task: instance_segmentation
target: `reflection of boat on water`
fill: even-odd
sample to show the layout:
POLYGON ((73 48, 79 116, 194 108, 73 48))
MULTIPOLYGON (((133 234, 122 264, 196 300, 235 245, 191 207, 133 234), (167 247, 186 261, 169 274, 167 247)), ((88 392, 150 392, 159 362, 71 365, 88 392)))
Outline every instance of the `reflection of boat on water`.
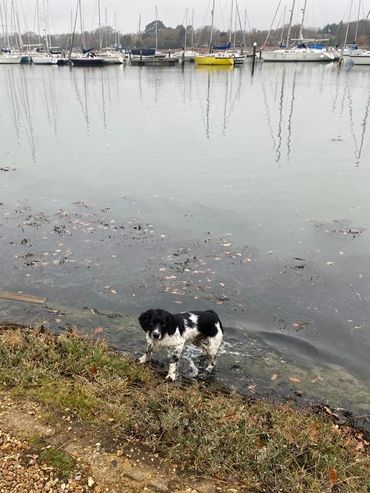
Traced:
POLYGON ((294 108, 296 97, 296 86, 297 68, 295 65, 291 84, 286 78, 286 67, 284 67, 281 76, 281 82, 274 81, 274 86, 267 89, 263 83, 264 104, 267 124, 271 138, 275 155, 275 162, 279 163, 282 158, 284 141, 285 139, 286 155, 287 161, 289 162, 292 149, 292 135, 294 108))
POLYGON ((352 136, 354 147, 355 166, 360 166, 366 140, 370 110, 370 92, 368 92, 367 97, 363 95, 354 102, 354 94, 350 85, 344 87, 342 96, 337 88, 332 108, 334 115, 337 111, 341 117, 344 115, 347 108, 350 127, 350 132, 352 136), (356 127, 361 130, 356 131, 356 127))
MULTIPOLYGON (((201 78, 207 77, 206 85, 207 89, 205 95, 199 97, 199 101, 205 128, 206 138, 210 139, 213 128, 219 126, 222 134, 224 137, 231 121, 231 117, 240 99, 242 89, 243 71, 234 71, 231 66, 197 66, 194 74, 201 74, 201 78)), ((198 81, 196 76, 195 81, 198 81)))

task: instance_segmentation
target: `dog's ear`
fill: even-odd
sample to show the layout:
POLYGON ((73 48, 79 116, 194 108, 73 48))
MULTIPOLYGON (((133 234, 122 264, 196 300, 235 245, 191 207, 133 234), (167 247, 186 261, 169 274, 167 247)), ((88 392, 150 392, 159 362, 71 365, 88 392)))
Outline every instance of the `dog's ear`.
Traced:
POLYGON ((139 317, 138 320, 142 328, 147 332, 149 329, 149 322, 151 314, 151 310, 147 310, 147 311, 142 313, 139 317))
POLYGON ((166 319, 167 331, 169 335, 173 335, 175 332, 178 324, 177 323, 176 317, 170 313, 167 313, 166 319))

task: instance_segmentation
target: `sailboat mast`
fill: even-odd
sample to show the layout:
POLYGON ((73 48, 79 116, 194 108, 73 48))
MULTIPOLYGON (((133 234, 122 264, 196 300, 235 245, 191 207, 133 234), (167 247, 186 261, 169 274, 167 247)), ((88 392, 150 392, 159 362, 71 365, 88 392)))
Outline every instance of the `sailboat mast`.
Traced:
POLYGON ((81 0, 79 0, 78 3, 79 7, 80 23, 81 39, 82 49, 84 49, 85 45, 84 33, 83 26, 83 20, 82 13, 81 0))
POLYGON ((114 15, 115 37, 115 44, 118 49, 119 41, 119 37, 117 27, 117 13, 115 10, 114 15))
POLYGON ((141 46, 141 14, 140 12, 139 19, 138 33, 139 43, 140 48, 141 46))
POLYGON ((284 34, 285 28, 286 15, 287 11, 287 7, 285 4, 283 19, 282 29, 281 34, 280 43, 280 47, 284 46, 283 45, 284 34))
POLYGON ((344 50, 348 40, 349 29, 351 16, 352 12, 353 4, 353 0, 351 0, 350 8, 349 13, 348 20, 345 37, 344 43, 342 47, 340 59, 343 60, 343 58, 344 50))
POLYGON ((186 9, 185 20, 185 26, 184 43, 184 51, 186 51, 187 45, 187 33, 188 17, 188 8, 186 9))
POLYGON ((231 0, 231 4, 230 19, 229 36, 229 43, 231 43, 232 37, 233 19, 233 0, 231 0))
POLYGON ((98 17, 99 35, 99 46, 100 52, 102 49, 102 34, 101 17, 101 9, 100 0, 98 0, 98 17))
POLYGON ((191 40, 191 45, 193 49, 194 47, 194 9, 192 9, 192 23, 191 40))
POLYGON ((360 13, 362 0, 359 0, 358 9, 357 21, 356 24, 355 36, 354 40, 356 44, 357 42, 358 32, 360 17, 360 13))
POLYGON ((247 36, 246 38, 247 20, 247 9, 245 9, 244 12, 244 16, 243 35, 244 48, 246 49, 246 42, 247 36))
POLYGON ((46 4, 45 0, 43 2, 43 21, 44 26, 43 27, 45 31, 45 40, 46 52, 49 53, 49 49, 50 49, 48 41, 47 29, 46 24, 46 4))
POLYGON ((211 28, 210 35, 209 48, 210 53, 212 49, 213 32, 214 24, 214 16, 215 4, 215 0, 213 0, 212 6, 211 17, 211 28))
POLYGON ((9 42, 8 31, 8 16, 7 1, 3 0, 3 5, 1 13, 2 25, 3 34, 5 39, 5 47, 8 48, 10 44, 9 42))
POLYGON ((294 13, 295 8, 296 0, 293 0, 292 7, 290 14, 290 18, 288 30, 287 37, 286 46, 288 47, 290 43, 290 39, 292 26, 294 13))
POLYGON ((158 48, 158 13, 157 4, 155 7, 155 49, 157 52, 158 48))
POLYGON ((305 17, 306 9, 308 0, 305 0, 303 9, 302 10, 302 18, 300 26, 299 37, 300 40, 303 40, 303 28, 305 17))

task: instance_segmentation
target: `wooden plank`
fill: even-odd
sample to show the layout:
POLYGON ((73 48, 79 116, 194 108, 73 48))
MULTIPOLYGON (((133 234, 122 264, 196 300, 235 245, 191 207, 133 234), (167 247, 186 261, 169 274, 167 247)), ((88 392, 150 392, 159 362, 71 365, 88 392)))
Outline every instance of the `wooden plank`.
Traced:
POLYGON ((23 302, 29 303, 40 304, 44 304, 47 300, 47 298, 30 295, 23 294, 19 293, 15 293, 3 291, 0 291, 0 299, 4 299, 23 302))

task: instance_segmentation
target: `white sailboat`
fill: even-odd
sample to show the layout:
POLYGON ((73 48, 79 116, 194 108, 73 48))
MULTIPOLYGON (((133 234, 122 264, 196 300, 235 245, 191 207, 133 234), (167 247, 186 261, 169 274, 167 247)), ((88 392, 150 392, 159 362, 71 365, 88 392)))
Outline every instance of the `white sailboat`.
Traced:
POLYGON ((303 28, 307 4, 307 0, 305 0, 304 6, 302 10, 302 20, 300 26, 299 36, 296 40, 290 38, 294 12, 296 3, 296 0, 293 1, 286 44, 287 48, 282 48, 274 50, 262 50, 262 59, 267 62, 330 62, 338 59, 339 57, 337 52, 329 50, 322 43, 328 41, 325 39, 308 39, 303 37, 303 28))
POLYGON ((193 47, 194 45, 194 8, 192 14, 192 19, 191 42, 191 48, 188 47, 188 31, 187 33, 188 25, 188 9, 186 9, 185 17, 184 44, 182 51, 174 52, 171 56, 176 58, 183 63, 193 63, 196 57, 200 55, 200 53, 195 51, 193 47))
MULTIPOLYGON (((343 63, 352 63, 355 65, 370 65, 370 51, 364 50, 359 48, 357 44, 357 40, 360 18, 361 0, 359 0, 355 35, 354 42, 349 45, 347 44, 348 38, 352 5, 351 6, 348 22, 344 46, 342 50, 341 56, 343 63)), ((365 23, 368 19, 370 14, 370 10, 365 19, 365 23)))

